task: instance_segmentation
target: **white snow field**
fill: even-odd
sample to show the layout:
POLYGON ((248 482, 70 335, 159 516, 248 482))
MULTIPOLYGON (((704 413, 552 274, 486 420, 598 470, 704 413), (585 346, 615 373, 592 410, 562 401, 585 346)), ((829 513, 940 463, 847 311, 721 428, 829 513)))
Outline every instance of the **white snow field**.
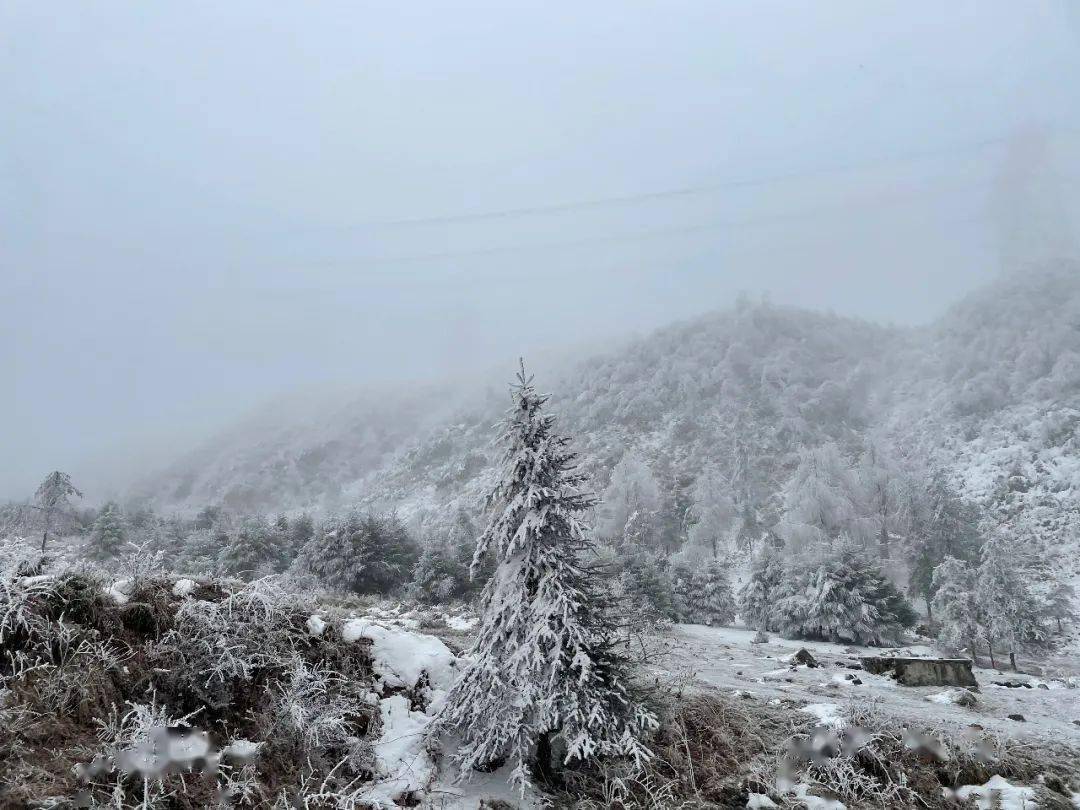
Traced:
MULTIPOLYGON (((789 640, 770 635, 769 643, 753 644, 754 630, 676 624, 659 639, 661 652, 650 668, 655 677, 687 678, 698 688, 737 693, 748 699, 779 702, 815 715, 823 724, 831 724, 851 706, 872 707, 891 716, 929 729, 946 728, 961 732, 973 725, 1008 737, 1080 744, 1080 658, 1063 658, 1044 663, 1040 677, 980 667, 973 670, 980 687, 975 706, 967 708, 940 697, 947 687, 907 687, 884 675, 874 675, 857 668, 860 656, 890 655, 890 649, 859 647, 823 642, 789 640), (822 666, 814 668, 789 663, 791 654, 805 647, 822 666), (1024 721, 1009 719, 1008 715, 1023 715, 1024 721), (995 683, 1027 684, 1011 688, 995 683)), ((895 655, 937 657, 937 650, 922 645, 891 649, 895 655)))

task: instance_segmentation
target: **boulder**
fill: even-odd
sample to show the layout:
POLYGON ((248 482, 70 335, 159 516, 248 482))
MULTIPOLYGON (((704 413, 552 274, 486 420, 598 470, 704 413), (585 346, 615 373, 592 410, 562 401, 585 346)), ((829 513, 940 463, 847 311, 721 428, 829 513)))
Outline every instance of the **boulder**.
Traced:
POLYGON ((807 649, 802 648, 792 655, 790 660, 792 664, 799 665, 804 665, 810 668, 816 668, 821 666, 807 649))
POLYGON ((978 685, 973 673, 971 660, 965 658, 953 659, 943 659, 904 657, 871 656, 861 658, 864 668, 870 673, 879 675, 892 674, 898 683, 905 686, 962 686, 978 691, 978 685))
POLYGON ((1021 714, 1011 714, 1007 715, 1007 718, 1019 722, 1026 722, 1025 716, 1021 714))

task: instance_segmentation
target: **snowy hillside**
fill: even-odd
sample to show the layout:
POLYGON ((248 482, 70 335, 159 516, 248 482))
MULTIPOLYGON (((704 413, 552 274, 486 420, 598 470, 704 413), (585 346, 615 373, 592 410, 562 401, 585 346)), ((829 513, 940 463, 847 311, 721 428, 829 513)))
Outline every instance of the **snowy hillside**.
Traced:
MULTIPOLYGON (((576 442, 599 491, 628 450, 643 458, 681 524, 706 471, 733 492, 763 530, 781 521, 782 489, 798 464, 800 450, 832 442, 851 460, 873 446, 908 466, 945 468, 963 494, 978 501, 995 521, 1020 519, 1032 530, 1052 530, 1074 539, 1080 526, 1080 267, 1063 265, 1002 280, 962 300, 934 325, 920 330, 887 328, 857 320, 753 302, 661 330, 616 352, 585 359, 553 379, 539 380, 576 442)), ((506 403, 490 393, 472 400, 430 390, 404 397, 376 397, 309 410, 304 420, 279 416, 269 429, 248 426, 218 438, 153 481, 145 490, 158 504, 192 511, 208 504, 262 511, 304 507, 327 512, 352 503, 394 509, 417 523, 437 521, 457 507, 474 510, 491 474, 490 428, 506 403)))

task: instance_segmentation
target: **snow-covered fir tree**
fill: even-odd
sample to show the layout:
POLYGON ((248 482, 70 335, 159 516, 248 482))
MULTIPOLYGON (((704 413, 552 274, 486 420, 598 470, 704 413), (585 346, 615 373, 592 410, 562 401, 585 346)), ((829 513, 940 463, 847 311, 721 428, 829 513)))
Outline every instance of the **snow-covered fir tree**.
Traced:
POLYGON ((698 560, 697 564, 685 563, 677 567, 672 577, 676 609, 680 622, 718 626, 728 625, 734 620, 736 605, 731 586, 728 567, 720 560, 714 558, 707 560, 698 560))
POLYGON ((612 470, 610 482, 604 492, 602 502, 598 509, 599 514, 598 529, 601 536, 617 544, 626 534, 628 525, 633 519, 638 525, 630 530, 634 535, 653 528, 653 514, 660 508, 661 502, 660 486, 654 474, 644 460, 635 452, 627 451, 612 470))
POLYGON ((784 596, 777 602, 775 615, 778 631, 787 637, 821 639, 844 643, 871 644, 896 643, 901 638, 904 628, 913 626, 917 617, 913 608, 860 547, 845 541, 836 549, 813 550, 795 562, 784 588, 784 596))
POLYGON ((911 515, 907 553, 910 571, 909 590, 913 597, 921 597, 926 603, 928 612, 933 618, 934 570, 948 557, 978 564, 982 540, 978 526, 978 514, 973 505, 962 500, 941 470, 932 473, 929 483, 923 489, 917 489, 909 500, 911 515))
POLYGON ((220 550, 218 556, 218 567, 222 572, 246 579, 252 579, 282 570, 285 558, 280 535, 261 518, 249 518, 242 521, 238 527, 228 534, 226 543, 220 550))
POLYGON ((690 518, 692 522, 688 531, 688 539, 691 544, 708 550, 713 558, 719 558, 729 543, 728 537, 735 527, 739 516, 736 505, 729 492, 729 484, 715 468, 710 468, 701 474, 695 483, 693 494, 693 502, 690 518))
POLYGON ((463 510, 459 510, 449 530, 426 542, 415 567, 409 586, 409 595, 421 602, 439 603, 463 599, 471 599, 483 585, 490 574, 489 565, 476 577, 470 576, 470 569, 476 542, 477 531, 469 515, 463 510))
POLYGON ((951 557, 947 557, 933 572, 933 613, 939 640, 958 649, 968 648, 973 660, 977 662, 978 641, 985 636, 980 620, 980 610, 976 569, 967 561, 951 557))
POLYGON ((783 488, 784 515, 780 527, 781 534, 791 547, 797 551, 823 544, 836 543, 843 537, 867 547, 876 540, 872 530, 859 509, 859 485, 849 465, 835 444, 827 443, 821 446, 801 449, 797 469, 783 488))
POLYGON ((87 555, 94 559, 101 561, 117 558, 127 541, 122 512, 117 502, 110 501, 102 506, 93 525, 86 548, 87 555))
POLYGON ((1023 645, 1041 643, 1046 636, 1039 610, 1039 604, 1033 590, 1033 571, 1016 539, 1000 529, 988 538, 982 549, 982 562, 978 568, 977 583, 981 617, 992 662, 995 667, 994 647, 1008 651, 1011 667, 1017 669, 1015 656, 1023 645))
POLYGON ((749 578, 739 593, 738 610, 743 622, 750 628, 766 631, 773 631, 777 630, 775 618, 776 601, 784 593, 784 585, 787 575, 783 560, 776 549, 769 544, 765 544, 754 558, 749 578))
POLYGON ((630 618, 628 622, 635 630, 644 630, 666 622, 674 621, 677 617, 667 559, 663 553, 639 544, 622 546, 617 552, 617 567, 619 571, 616 590, 626 613, 630 618))
POLYGON ((328 586, 343 591, 359 593, 385 593, 408 582, 419 555, 418 548, 399 519, 393 515, 386 516, 352 511, 343 516, 328 519, 318 529, 296 558, 295 564, 300 572, 313 574, 328 586))
POLYGON ((535 773, 548 777, 554 755, 565 764, 614 755, 641 762, 651 755, 642 738, 656 720, 629 692, 628 665, 619 647, 611 605, 597 573, 588 569, 583 558, 594 546, 583 517, 595 501, 582 490, 586 478, 577 469, 569 438, 556 434, 554 416, 542 412, 548 397, 537 394, 523 368, 513 389, 514 405, 505 421, 501 440, 505 449, 499 479, 489 497, 490 521, 478 540, 473 565, 479 567, 487 555, 493 555, 498 564, 482 595, 483 617, 468 667, 449 693, 440 714, 440 727, 460 734, 459 760, 462 775, 508 760, 512 765, 512 781, 523 789, 535 773))

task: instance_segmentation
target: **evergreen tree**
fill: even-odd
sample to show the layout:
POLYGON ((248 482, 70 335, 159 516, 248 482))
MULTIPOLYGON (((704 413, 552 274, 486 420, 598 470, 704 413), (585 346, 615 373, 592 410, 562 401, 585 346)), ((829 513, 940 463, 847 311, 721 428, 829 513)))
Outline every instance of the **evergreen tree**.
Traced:
POLYGON ((419 550, 400 520, 393 515, 381 516, 369 513, 351 512, 343 517, 330 519, 323 524, 301 552, 296 561, 301 570, 313 574, 328 586, 343 591, 362 594, 385 593, 407 582, 419 557, 419 550))
POLYGON ((835 444, 829 443, 818 447, 801 450, 797 469, 783 488, 784 514, 780 529, 785 540, 797 550, 838 543, 842 538, 857 541, 860 545, 868 546, 876 540, 859 510, 859 484, 852 470, 835 444))
POLYGON ((1001 531, 989 538, 982 548, 982 562, 978 569, 977 588, 982 619, 992 664, 997 666, 993 653, 995 645, 1008 651, 1012 668, 1016 670, 1015 656, 1023 643, 1036 643, 1044 640, 1045 634, 1032 586, 1031 571, 1018 547, 1014 538, 1001 531))
POLYGON ((257 518, 249 518, 242 521, 239 527, 227 535, 227 541, 218 553, 218 568, 224 573, 246 579, 253 579, 259 576, 283 570, 284 556, 279 537, 264 520, 257 518))
POLYGON ((925 599, 928 614, 932 617, 933 596, 935 592, 933 577, 935 569, 948 557, 978 564, 981 538, 978 528, 978 516, 974 506, 963 501, 949 483, 944 471, 935 471, 927 487, 913 498, 909 541, 907 549, 910 569, 909 592, 925 599))
POLYGON ((677 619, 671 581, 666 560, 661 553, 641 545, 624 547, 619 553, 621 563, 616 590, 630 619, 628 624, 636 630, 644 630, 677 619))
POLYGON ((289 531, 289 549, 288 556, 293 559, 315 535, 315 525, 309 513, 303 513, 292 520, 289 531))
POLYGON ((774 615, 777 600, 783 592, 787 574, 783 562, 775 549, 766 543, 754 559, 749 578, 739 593, 739 614, 747 627, 764 631, 773 631, 777 630, 774 615))
POLYGON ((628 695, 627 664, 618 646, 610 605, 597 574, 584 566, 582 559, 594 545, 582 517, 595 501, 581 490, 586 478, 577 469, 569 438, 556 435, 554 417, 541 412, 548 397, 537 395, 523 368, 513 391, 514 406, 504 424, 502 439, 505 450, 500 478, 489 498, 490 522, 477 541, 474 570, 491 554, 498 564, 482 595, 483 618, 468 667, 449 693, 440 714, 441 726, 461 734, 460 763, 462 774, 509 759, 513 764, 512 781, 522 788, 530 781, 530 765, 544 778, 550 777, 553 750, 560 750, 563 763, 579 762, 599 756, 618 755, 641 761, 651 756, 641 739, 643 731, 655 725, 655 719, 628 695))
POLYGON ((961 650, 965 645, 969 648, 973 662, 977 663, 977 640, 985 635, 981 625, 976 570, 966 561, 947 556, 933 572, 933 610, 940 640, 961 650))
POLYGON ((710 559, 707 563, 691 566, 685 564, 679 566, 673 578, 677 613, 681 622, 719 626, 728 625, 733 621, 736 607, 727 567, 717 559, 710 559))
POLYGON ((117 503, 110 501, 103 505, 93 525, 87 547, 87 553, 91 558, 102 561, 118 557, 127 540, 120 508, 117 503))
POLYGON ((692 523, 688 533, 689 539, 692 544, 708 550, 713 558, 718 558, 728 543, 727 536, 734 527, 738 516, 735 504, 730 495, 727 481, 714 469, 709 469, 699 476, 694 489, 694 500, 691 512, 692 523))
POLYGON ((775 615, 779 632, 788 637, 821 639, 838 642, 864 644, 879 644, 899 641, 903 628, 913 626, 917 616, 907 601, 862 550, 846 541, 836 550, 814 558, 808 554, 796 565, 804 571, 793 577, 785 588, 786 595, 777 602, 775 615))
POLYGON ((409 589, 411 596, 421 602, 438 603, 459 599, 471 599, 483 585, 491 570, 485 570, 475 578, 470 576, 470 569, 477 533, 473 522, 463 510, 459 510, 454 523, 446 533, 426 544, 415 567, 409 589))

